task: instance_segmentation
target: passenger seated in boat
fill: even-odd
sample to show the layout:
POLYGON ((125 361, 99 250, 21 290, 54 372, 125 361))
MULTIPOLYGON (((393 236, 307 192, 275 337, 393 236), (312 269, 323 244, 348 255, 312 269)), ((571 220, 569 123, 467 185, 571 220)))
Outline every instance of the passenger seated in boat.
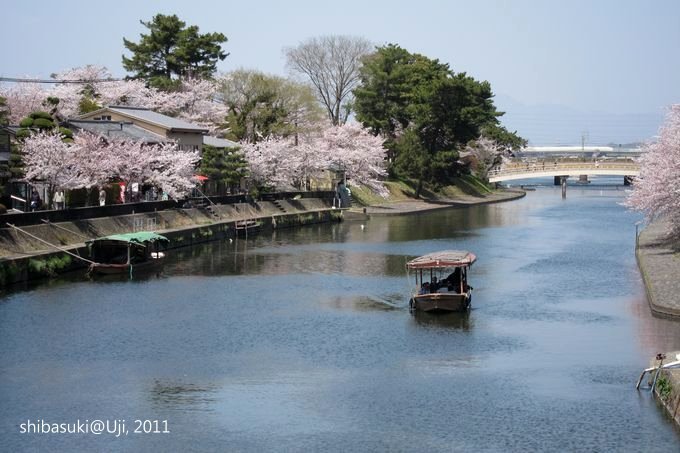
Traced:
POLYGON ((447 286, 449 291, 453 291, 459 288, 460 286, 461 273, 460 268, 456 268, 446 279, 447 281, 447 286))
POLYGON ((108 263, 113 264, 123 264, 127 263, 127 251, 124 251, 116 255, 108 257, 108 263))
POLYGON ((434 276, 433 275, 432 282, 430 289, 431 292, 437 292, 437 290, 441 287, 441 283, 439 282, 438 281, 436 276, 434 276))
POLYGON ((426 294, 430 293, 430 283, 428 282, 424 282, 419 292, 420 295, 426 294))
POLYGON ((130 260, 131 264, 135 264, 143 262, 146 260, 146 252, 144 249, 140 248, 136 248, 131 251, 131 255, 130 260))

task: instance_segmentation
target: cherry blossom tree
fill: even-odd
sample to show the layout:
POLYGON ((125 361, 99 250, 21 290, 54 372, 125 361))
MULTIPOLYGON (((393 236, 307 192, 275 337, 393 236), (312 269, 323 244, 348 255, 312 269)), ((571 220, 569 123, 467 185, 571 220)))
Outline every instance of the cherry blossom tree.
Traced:
POLYGON ((44 110, 43 103, 48 96, 47 92, 40 84, 36 83, 21 82, 10 84, 8 83, 0 84, 0 95, 6 99, 8 114, 8 119, 10 124, 18 124, 20 120, 33 112, 44 110))
POLYGON ((241 149, 248 163, 251 177, 259 186, 266 186, 283 187, 292 185, 298 170, 295 164, 299 161, 295 158, 297 151, 291 138, 269 137, 257 143, 250 143, 246 141, 241 142, 241 149))
POLYGON ((483 181, 488 181, 488 171, 495 165, 499 163, 506 152, 496 141, 482 136, 466 145, 465 149, 460 154, 461 160, 469 159, 474 173, 483 181))
POLYGON ((78 145, 64 142, 61 134, 54 131, 36 133, 25 139, 22 145, 24 154, 25 178, 29 182, 46 184, 48 192, 47 204, 51 204, 52 196, 57 187, 65 190, 91 186, 92 182, 85 173, 81 171, 82 167, 78 145))
POLYGON ((50 91, 50 95, 60 99, 59 111, 63 117, 73 117, 92 109, 112 105, 125 105, 148 108, 166 113, 179 110, 180 106, 176 97, 156 89, 147 87, 142 80, 118 80, 114 78, 107 68, 103 66, 88 65, 83 67, 74 68, 52 75, 56 80, 73 81, 79 81, 79 83, 59 83, 50 91))
POLYGON ((349 122, 340 126, 327 126, 315 140, 315 146, 325 156, 323 160, 345 170, 347 177, 359 184, 364 184, 383 196, 387 196, 388 192, 381 181, 387 174, 385 167, 385 150, 383 146, 384 141, 381 137, 372 135, 369 131, 356 122, 349 122))
POLYGON ((251 176, 262 185, 285 186, 293 186, 300 189, 304 188, 309 178, 317 176, 323 171, 333 167, 345 170, 347 177, 359 184, 367 185, 383 195, 388 193, 380 180, 386 175, 385 166, 385 151, 382 139, 373 135, 356 123, 348 123, 342 126, 327 125, 320 132, 303 136, 296 147, 293 137, 285 138, 270 137, 255 144, 242 142, 241 147, 249 164, 251 176))
POLYGON ((228 111, 227 106, 218 99, 219 87, 218 82, 206 79, 192 78, 183 78, 178 92, 165 93, 169 98, 164 105, 158 107, 159 111, 175 115, 187 121, 209 129, 211 135, 224 128, 228 111), (170 103, 174 101, 174 107, 170 103))
POLYGON ((163 91, 147 86, 140 80, 115 80, 106 67, 89 65, 84 67, 75 68, 53 75, 56 80, 77 80, 83 82, 57 84, 52 92, 54 96, 60 99, 60 110, 67 118, 83 113, 82 108, 84 98, 101 107, 109 105, 125 105, 148 108, 172 116, 176 116, 214 131, 221 127, 227 113, 227 107, 217 99, 218 87, 216 82, 210 80, 197 78, 184 78, 176 91, 163 91))
POLYGON ((108 140, 104 137, 88 133, 75 134, 73 144, 63 143, 63 136, 55 132, 40 132, 27 138, 23 144, 26 178, 30 182, 47 184, 50 202, 54 191, 58 188, 66 190, 85 188, 101 187, 114 180, 121 180, 129 187, 132 182, 157 186, 173 198, 182 198, 196 185, 192 178, 199 156, 197 151, 180 150, 176 143, 148 144, 138 141, 108 140))
POLYGON ((151 151, 152 157, 152 161, 149 175, 144 182, 159 187, 171 197, 176 199, 184 197, 190 190, 196 186, 193 176, 196 166, 200 158, 198 151, 180 150, 176 143, 163 143, 149 147, 145 147, 145 151, 151 151))
POLYGON ((665 122, 660 131, 657 141, 645 144, 639 161, 640 165, 640 175, 634 179, 633 189, 629 194, 624 204, 633 209, 644 213, 648 222, 665 217, 670 223, 670 236, 676 239, 680 238, 680 103, 671 106, 665 122))
POLYGON ((124 182, 126 186, 130 188, 131 183, 148 184, 156 186, 165 192, 172 198, 182 198, 196 185, 192 177, 199 158, 198 151, 181 150, 176 143, 149 144, 139 141, 110 140, 107 149, 108 157, 107 164, 110 179, 117 179, 124 182))
MULTIPOLYGON (((95 188, 101 188, 111 182, 112 176, 111 169, 114 168, 117 161, 112 153, 112 148, 110 143, 102 136, 86 132, 82 132, 75 135, 74 140, 75 150, 81 174, 88 183, 81 186, 89 191, 95 188)), ((87 199, 90 199, 89 193, 87 199)))
POLYGON ((10 122, 15 123, 32 112, 45 109, 44 104, 48 97, 60 99, 56 109, 57 116, 61 119, 71 118, 95 109, 110 105, 124 105, 147 108, 172 116, 181 118, 207 128, 213 133, 225 127, 225 119, 228 113, 226 105, 218 99, 219 88, 216 81, 193 78, 186 78, 182 80, 177 91, 169 92, 146 86, 142 80, 116 80, 105 66, 88 65, 60 72, 53 75, 53 79, 66 81, 46 88, 42 84, 24 82, 0 86, 0 96, 6 97, 10 122))

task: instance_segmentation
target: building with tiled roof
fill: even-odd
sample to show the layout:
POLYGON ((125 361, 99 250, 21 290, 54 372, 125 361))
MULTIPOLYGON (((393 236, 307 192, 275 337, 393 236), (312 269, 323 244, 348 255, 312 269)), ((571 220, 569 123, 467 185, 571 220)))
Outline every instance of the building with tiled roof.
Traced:
POLYGON ((130 122, 139 127, 164 138, 177 141, 181 149, 189 149, 202 150, 204 135, 208 134, 208 129, 193 124, 183 120, 158 113, 146 108, 122 106, 108 106, 80 116, 76 120, 115 122, 120 123, 130 122))

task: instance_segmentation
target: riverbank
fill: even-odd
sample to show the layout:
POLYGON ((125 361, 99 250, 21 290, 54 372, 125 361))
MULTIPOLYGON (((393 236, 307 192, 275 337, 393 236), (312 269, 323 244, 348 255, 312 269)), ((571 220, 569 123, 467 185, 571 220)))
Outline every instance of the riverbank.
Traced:
POLYGON ((274 229, 309 224, 342 220, 343 210, 333 208, 332 200, 308 198, 215 205, 205 208, 172 209, 134 214, 22 226, 21 230, 10 228, 0 228, 0 286, 47 277, 87 266, 87 261, 81 260, 76 256, 89 257, 86 241, 99 237, 137 231, 154 231, 167 236, 171 241, 171 248, 183 247, 214 240, 235 237, 235 223, 244 220, 258 220, 264 229, 274 229))
POLYGON ((400 215, 454 207, 465 207, 474 205, 494 203, 515 200, 525 196, 526 192, 522 190, 512 189, 505 189, 496 191, 486 194, 473 195, 465 194, 459 195, 455 198, 417 199, 390 201, 383 203, 367 206, 363 208, 353 208, 349 211, 353 213, 363 213, 369 216, 381 216, 400 215))
POLYGON ((662 221, 657 221, 644 228, 638 237, 636 251, 637 260, 643 279, 650 308, 654 314, 680 320, 680 265, 680 244, 670 241, 666 238, 667 224, 662 221))
POLYGON ((208 208, 170 209, 134 214, 76 220, 64 222, 48 222, 37 225, 22 226, 20 231, 10 228, 0 229, 0 286, 42 278, 84 267, 87 264, 72 255, 88 256, 85 241, 99 237, 144 230, 155 231, 168 236, 176 248, 233 236, 234 222, 246 220, 259 220, 269 229, 332 221, 362 219, 372 216, 398 215, 442 209, 508 201, 523 197, 526 193, 520 190, 498 190, 484 194, 456 194, 455 198, 401 199, 350 210, 333 209, 332 200, 308 198, 212 205, 208 208), (47 243, 56 245, 51 248, 47 243))
MULTIPOLYGON (((670 240, 666 237, 667 225, 664 221, 657 221, 647 226, 638 236, 636 250, 636 257, 643 279, 649 305, 651 310, 655 315, 676 320, 680 320, 680 264, 680 254, 678 243, 670 240)), ((680 369, 668 369, 661 372, 654 393, 656 399, 676 425, 680 428, 680 369)), ((667 353, 667 362, 675 360, 678 351, 671 353, 667 353)))
MULTIPOLYGON (((668 417, 670 417, 677 427, 680 427, 680 369, 675 368, 673 369, 664 369, 660 371, 654 389, 654 396, 665 412, 668 417)), ((680 359, 680 351, 672 351, 664 354, 664 359, 663 363, 669 363, 680 359)), ((651 386, 657 373, 653 372, 648 375, 647 383, 651 386)), ((656 358, 650 361, 650 367, 660 366, 660 362, 656 358)))

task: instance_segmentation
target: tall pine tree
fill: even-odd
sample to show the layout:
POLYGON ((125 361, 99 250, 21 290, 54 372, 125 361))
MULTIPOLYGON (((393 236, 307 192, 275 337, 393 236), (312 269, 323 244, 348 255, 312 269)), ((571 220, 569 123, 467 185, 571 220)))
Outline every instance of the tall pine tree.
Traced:
POLYGON ((171 89, 176 84, 178 79, 189 76, 200 78, 206 78, 215 73, 217 62, 225 59, 229 55, 222 50, 221 44, 227 41, 226 36, 221 33, 212 33, 200 34, 198 26, 188 26, 175 15, 169 16, 158 14, 149 22, 139 21, 149 30, 149 34, 140 34, 140 41, 136 43, 124 38, 124 46, 132 53, 131 57, 122 56, 123 66, 127 71, 134 73, 134 77, 147 80, 151 86, 164 89, 171 89))

